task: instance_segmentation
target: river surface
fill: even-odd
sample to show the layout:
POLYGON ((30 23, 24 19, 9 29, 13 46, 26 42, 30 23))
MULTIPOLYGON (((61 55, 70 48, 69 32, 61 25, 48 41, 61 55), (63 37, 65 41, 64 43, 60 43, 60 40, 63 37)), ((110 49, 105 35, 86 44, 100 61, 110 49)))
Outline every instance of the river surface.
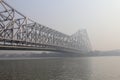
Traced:
POLYGON ((88 57, 70 58, 49 58, 31 59, 1 59, 0 62, 0 80, 120 80, 120 57, 116 57, 114 56, 112 57, 88 57))

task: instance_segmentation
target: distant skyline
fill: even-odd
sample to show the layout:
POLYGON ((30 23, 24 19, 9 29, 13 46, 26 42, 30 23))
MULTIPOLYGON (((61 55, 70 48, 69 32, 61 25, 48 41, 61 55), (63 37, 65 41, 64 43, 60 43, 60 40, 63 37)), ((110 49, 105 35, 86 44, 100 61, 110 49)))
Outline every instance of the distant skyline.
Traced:
POLYGON ((41 24, 56 30, 64 33, 70 35, 76 32, 77 30, 82 29, 87 29, 88 33, 93 49, 94 50, 109 50, 120 49, 120 9, 120 0, 4 0, 14 8, 25 15, 29 17, 35 21, 41 24))

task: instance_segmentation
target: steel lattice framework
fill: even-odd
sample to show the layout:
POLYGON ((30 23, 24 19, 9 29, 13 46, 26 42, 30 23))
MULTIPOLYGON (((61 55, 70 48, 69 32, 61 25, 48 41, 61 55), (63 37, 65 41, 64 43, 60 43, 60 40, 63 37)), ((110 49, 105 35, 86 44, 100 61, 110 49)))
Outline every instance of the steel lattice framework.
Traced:
MULTIPOLYGON (((46 48, 58 50, 77 50, 82 51, 82 50, 86 51, 91 50, 90 43, 88 37, 89 36, 83 35, 80 32, 80 30, 77 34, 78 35, 77 37, 75 33, 71 36, 64 34, 58 31, 52 29, 48 27, 42 25, 28 18, 13 8, 5 2, 2 0, 0 0, 0 45, 3 46, 18 47, 18 46, 22 47, 33 48, 38 48, 38 49, 42 48, 46 48), (84 40, 83 38, 84 36, 84 40)), ((85 31, 84 34, 86 33, 85 31)))

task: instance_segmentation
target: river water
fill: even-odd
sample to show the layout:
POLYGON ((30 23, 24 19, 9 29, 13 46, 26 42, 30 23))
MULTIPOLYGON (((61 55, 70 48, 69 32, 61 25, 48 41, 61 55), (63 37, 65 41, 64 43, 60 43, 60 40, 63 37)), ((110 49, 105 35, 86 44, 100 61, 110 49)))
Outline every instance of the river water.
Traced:
POLYGON ((0 80, 120 80, 120 57, 117 57, 113 56, 111 57, 87 57, 69 58, 49 58, 31 59, 1 59, 0 62, 0 80))

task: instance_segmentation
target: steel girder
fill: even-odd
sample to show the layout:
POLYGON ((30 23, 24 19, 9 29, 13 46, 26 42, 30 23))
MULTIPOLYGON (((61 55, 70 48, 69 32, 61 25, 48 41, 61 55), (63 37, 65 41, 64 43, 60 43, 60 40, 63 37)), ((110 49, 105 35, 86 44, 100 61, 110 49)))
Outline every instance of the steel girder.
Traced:
POLYGON ((49 47, 66 48, 80 50, 84 50, 89 49, 89 44, 87 43, 90 43, 88 38, 84 39, 82 38, 85 37, 89 37, 85 35, 81 35, 80 34, 82 33, 77 33, 74 35, 70 36, 57 31, 52 29, 48 27, 46 27, 28 18, 13 8, 5 2, 2 0, 0 2, 0 44, 2 45, 6 45, 21 46, 25 46, 42 47, 49 47), (80 35, 81 36, 77 36, 79 35, 80 35))

